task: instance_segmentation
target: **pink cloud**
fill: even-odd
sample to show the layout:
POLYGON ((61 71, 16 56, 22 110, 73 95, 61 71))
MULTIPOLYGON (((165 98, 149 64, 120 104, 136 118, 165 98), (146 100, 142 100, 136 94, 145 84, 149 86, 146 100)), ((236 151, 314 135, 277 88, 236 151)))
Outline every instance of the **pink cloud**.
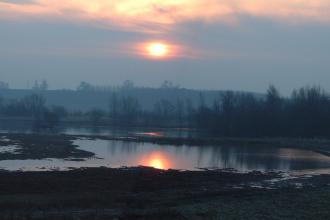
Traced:
POLYGON ((135 31, 157 30, 158 29, 169 28, 175 24, 190 21, 221 22, 231 22, 233 19, 239 21, 240 15, 274 19, 283 22, 305 22, 309 21, 318 22, 330 22, 330 0, 273 0, 269 1, 261 0, 163 0, 63 0, 33 0, 23 4, 4 2, 0 2, 0 18, 7 18, 17 19, 28 16, 37 18, 46 16, 55 19, 62 19, 76 21, 97 21, 97 23, 107 26, 131 29, 135 31))

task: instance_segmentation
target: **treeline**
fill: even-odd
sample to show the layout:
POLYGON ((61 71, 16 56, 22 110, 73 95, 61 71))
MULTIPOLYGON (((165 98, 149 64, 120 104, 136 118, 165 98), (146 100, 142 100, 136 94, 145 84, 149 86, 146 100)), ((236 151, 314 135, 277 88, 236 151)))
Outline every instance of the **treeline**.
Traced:
MULTIPOLYGON (((83 81, 77 86, 76 91, 87 92, 111 92, 117 90, 127 90, 137 88, 144 88, 142 87, 136 86, 134 82, 130 80, 126 80, 120 85, 115 86, 111 85, 106 85, 102 86, 98 85, 94 85, 90 83, 83 81)), ((48 80, 40 80, 42 81, 35 80, 33 85, 30 90, 41 91, 45 91, 49 89, 49 85, 47 81, 48 80)), ((181 85, 175 84, 172 81, 166 80, 161 83, 161 84, 159 88, 162 89, 179 89, 181 85)), ((1 81, 0 82, 0 91, 3 90, 9 90, 10 88, 9 83, 1 81)), ((30 87, 28 84, 28 89, 30 89, 30 87)))
POLYGON ((40 128, 52 128, 56 126, 59 122, 61 117, 67 117, 67 112, 64 107, 57 107, 55 106, 50 108, 46 106, 46 99, 42 95, 34 94, 22 98, 17 100, 7 100, 1 97, 0 98, 0 115, 6 117, 14 118, 21 117, 29 118, 33 119, 33 126, 40 128))
MULTIPOLYGON (((34 90, 44 91, 48 90, 48 88, 49 86, 47 81, 46 80, 42 80, 40 83, 37 79, 36 81, 35 79, 34 84, 31 89, 34 90)), ((0 91, 3 90, 9 90, 10 88, 9 83, 1 81, 0 82, 0 91)))
POLYGON ((0 99, 0 114, 4 117, 32 117, 38 125, 52 127, 56 126, 61 119, 75 118, 79 120, 84 120, 93 125, 126 126, 181 127, 201 129, 217 136, 238 137, 330 137, 330 96, 319 87, 306 87, 292 91, 291 97, 282 97, 274 86, 270 86, 265 95, 261 97, 248 93, 240 93, 228 91, 220 94, 214 101, 212 105, 206 103, 201 92, 198 104, 194 104, 190 99, 171 101, 163 99, 157 101, 152 109, 146 110, 135 97, 127 96, 114 92, 109 94, 108 110, 94 109, 86 112, 78 111, 71 112, 60 106, 46 107, 46 100, 40 95, 30 95, 18 100, 10 100, 0 99))
POLYGON ((293 91, 291 96, 288 98, 281 97, 278 91, 274 86, 270 86, 265 97, 261 99, 257 99, 253 96, 246 94, 235 94, 231 92, 226 92, 219 100, 215 100, 211 108, 203 105, 199 106, 195 118, 197 127, 209 130, 219 136, 240 137, 330 137, 330 96, 323 90, 319 87, 306 87, 293 91))
MULTIPOLYGON (((115 86, 107 85, 104 86, 94 85, 90 83, 83 81, 79 84, 76 90, 82 92, 112 92, 120 90, 128 90, 142 88, 144 87, 136 86, 134 82, 130 80, 125 80, 122 84, 122 85, 115 86)), ((181 88, 179 84, 174 84, 172 81, 166 80, 162 82, 159 88, 160 89, 179 89, 181 88)))
POLYGON ((190 127, 205 130, 217 136, 236 137, 330 137, 330 96, 323 90, 319 87, 306 87, 294 90, 289 98, 282 97, 274 86, 270 86, 263 98, 257 97, 250 93, 237 93, 229 91, 220 94, 211 106, 206 104, 202 92, 200 95, 200 100, 198 105, 195 107, 189 99, 172 102, 165 100, 160 100, 154 104, 154 111, 144 111, 141 107, 136 99, 129 97, 124 97, 118 98, 115 93, 110 100, 110 110, 109 114, 111 118, 115 118, 123 123, 138 124, 142 124, 150 126, 172 125, 173 126, 190 127))

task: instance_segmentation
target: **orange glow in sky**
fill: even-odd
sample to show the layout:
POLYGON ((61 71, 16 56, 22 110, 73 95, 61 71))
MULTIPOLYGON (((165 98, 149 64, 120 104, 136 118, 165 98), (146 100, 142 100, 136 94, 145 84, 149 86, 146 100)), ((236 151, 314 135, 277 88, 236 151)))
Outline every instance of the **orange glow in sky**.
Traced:
POLYGON ((12 1, 7 1, 0 1, 0 17, 10 17, 16 20, 18 16, 45 16, 48 18, 81 21, 83 22, 87 20, 98 21, 96 24, 103 23, 103 25, 111 24, 112 26, 124 27, 132 31, 158 31, 183 22, 199 21, 212 22, 220 21, 223 22, 231 22, 240 19, 238 15, 248 16, 270 18, 282 21, 287 24, 293 20, 297 22, 309 21, 330 22, 330 0, 273 0, 269 1, 263 0, 164 0, 65 0, 46 0, 12 1))
POLYGON ((150 59, 164 60, 171 59, 184 56, 183 51, 183 47, 178 45, 173 44, 169 42, 156 40, 150 40, 152 41, 148 41, 141 43, 135 44, 135 46, 134 46, 136 54, 145 58, 150 59))
POLYGON ((169 53, 170 48, 169 45, 162 43, 158 42, 155 42, 148 44, 146 47, 147 52, 150 56, 155 57, 161 58, 162 57, 166 57, 169 53))
MULTIPOLYGON (((215 23, 225 23, 234 25, 247 18, 269 19, 286 24, 310 22, 330 23, 330 0, 217 0, 91 0, 18 0, 12 1, 8 0, 4 1, 0 1, 0 21, 4 20, 29 20, 33 21, 43 20, 63 23, 67 22, 93 25, 98 28, 102 28, 114 30, 122 30, 130 32, 143 32, 147 38, 165 38, 171 41, 169 33, 178 33, 193 34, 193 24, 202 22, 206 24, 215 23), (185 23, 190 24, 188 27, 183 26, 185 23)), ((137 48, 133 42, 127 42, 123 47, 118 49, 122 54, 136 55, 144 58, 161 60, 177 58, 198 58, 213 55, 210 53, 205 53, 193 45, 174 45, 167 42, 161 42, 155 41, 142 44, 137 48)))

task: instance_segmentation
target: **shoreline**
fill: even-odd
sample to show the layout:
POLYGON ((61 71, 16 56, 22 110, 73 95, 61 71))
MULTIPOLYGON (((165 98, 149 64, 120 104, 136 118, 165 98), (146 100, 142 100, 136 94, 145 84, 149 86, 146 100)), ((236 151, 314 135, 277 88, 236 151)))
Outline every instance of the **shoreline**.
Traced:
MULTIPOLYGON (((252 219, 277 219, 284 216, 280 213, 285 213, 287 219, 311 219, 316 216, 323 219, 330 216, 330 174, 304 175, 291 177, 282 172, 266 172, 252 171, 245 174, 228 169, 190 171, 172 170, 160 170, 148 167, 131 167, 113 168, 100 167, 96 168, 78 168, 65 171, 10 171, 0 170, 0 220, 53 220, 58 219, 79 220, 169 220, 252 219)), ((266 139, 262 140, 230 138, 216 139, 186 139, 155 137, 126 137, 122 138, 106 136, 79 135, 0 134, 0 146, 17 144, 26 145, 25 152, 32 149, 35 155, 28 155, 36 158, 48 155, 60 158, 70 157, 74 158, 89 157, 91 152, 77 151, 74 140, 81 138, 125 141, 150 142, 160 144, 202 145, 215 144, 223 145, 244 144, 244 146, 262 145, 266 144, 270 147, 288 146, 293 143, 299 143, 303 140, 295 140, 285 141, 281 139, 274 140, 266 139)), ((317 147, 321 149, 327 141, 314 141, 304 142, 303 148, 317 147)))

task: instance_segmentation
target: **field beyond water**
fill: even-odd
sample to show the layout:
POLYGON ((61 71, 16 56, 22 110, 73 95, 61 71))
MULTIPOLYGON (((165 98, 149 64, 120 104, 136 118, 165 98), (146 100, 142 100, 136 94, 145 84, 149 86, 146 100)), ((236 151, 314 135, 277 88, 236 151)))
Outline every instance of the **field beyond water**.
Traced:
MULTIPOLYGON (((4 170, 0 171, 0 219, 7 220, 82 219, 109 220, 144 219, 153 220, 172 219, 206 220, 219 219, 328 219, 330 214, 330 174, 326 174, 291 178, 280 172, 259 172, 239 173, 232 170, 210 170, 192 171, 162 170, 146 167, 120 168, 116 169, 102 167, 98 168, 82 168, 63 171, 23 172, 19 171, 11 172, 4 170)), ((94 156, 92 152, 80 150, 74 144, 73 140, 81 137, 90 139, 101 138, 113 140, 118 139, 113 137, 60 135, 14 134, 3 134, 0 140, 0 148, 11 146, 20 146, 13 152, 0 152, 0 160, 15 159, 35 159, 52 158, 78 160, 94 156)), ((272 147, 294 147, 328 152, 327 141, 313 140, 308 141, 279 139, 273 140, 241 139, 182 139, 154 137, 124 138, 125 141, 152 142, 160 144, 188 144, 193 145, 222 144, 243 144, 247 146, 258 145, 266 143, 272 147)))

